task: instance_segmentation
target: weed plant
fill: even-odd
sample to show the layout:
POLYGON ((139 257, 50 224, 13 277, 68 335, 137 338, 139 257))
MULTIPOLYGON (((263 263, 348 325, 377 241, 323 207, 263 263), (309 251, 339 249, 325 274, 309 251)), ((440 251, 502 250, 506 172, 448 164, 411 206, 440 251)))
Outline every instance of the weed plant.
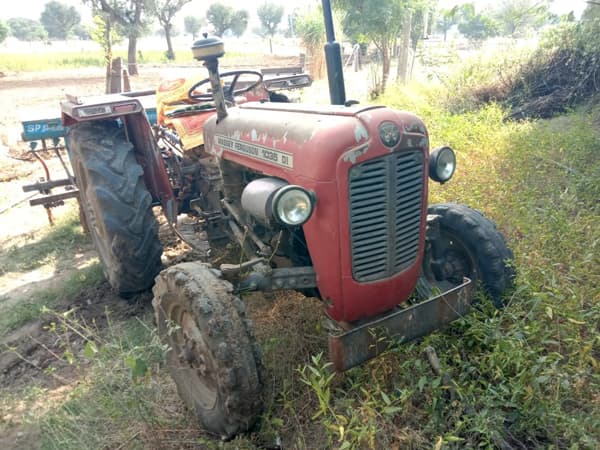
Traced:
POLYGON ((149 320, 132 319, 114 322, 107 310, 108 326, 100 330, 92 323, 87 323, 72 312, 56 314, 49 328, 49 332, 54 334, 62 347, 64 356, 79 374, 78 382, 64 403, 41 418, 39 423, 42 438, 41 449, 118 448, 147 448, 148 441, 147 428, 157 430, 175 418, 181 418, 175 409, 168 418, 160 410, 169 411, 168 400, 176 395, 172 390, 172 384, 159 382, 162 376, 157 364, 162 360, 165 350, 153 329, 146 324, 149 320), (125 427, 114 427, 118 422, 125 423, 125 427))

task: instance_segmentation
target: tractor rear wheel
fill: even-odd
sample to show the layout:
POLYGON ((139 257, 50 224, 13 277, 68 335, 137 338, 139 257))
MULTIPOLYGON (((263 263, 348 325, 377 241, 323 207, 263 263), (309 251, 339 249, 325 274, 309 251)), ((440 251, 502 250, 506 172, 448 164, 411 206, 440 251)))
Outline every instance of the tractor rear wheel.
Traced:
POLYGON ((504 237, 497 229, 494 223, 485 217, 480 212, 461 204, 448 203, 431 205, 428 209, 428 214, 439 215, 439 235, 437 245, 437 258, 443 261, 441 275, 433 267, 433 251, 426 251, 423 263, 423 277, 442 292, 462 283, 463 277, 469 277, 473 282, 476 290, 481 289, 493 300, 495 307, 504 307, 503 296, 513 285, 515 275, 512 251, 507 247, 504 237))
POLYGON ((222 438, 227 439, 250 428, 256 420, 262 409, 263 366, 259 348, 255 341, 251 324, 245 317, 244 303, 232 293, 232 284, 219 278, 219 273, 207 264, 196 262, 176 264, 161 272, 153 289, 154 295, 153 304, 159 334, 164 343, 168 345, 167 359, 168 369, 177 386, 180 397, 208 431, 222 438))
POLYGON ((135 158, 132 144, 127 141, 123 130, 113 122, 82 123, 69 128, 67 137, 69 154, 79 192, 82 213, 106 275, 111 285, 120 295, 125 296, 150 288, 161 267, 162 247, 158 238, 158 225, 151 208, 152 199, 142 179, 143 171, 135 158))

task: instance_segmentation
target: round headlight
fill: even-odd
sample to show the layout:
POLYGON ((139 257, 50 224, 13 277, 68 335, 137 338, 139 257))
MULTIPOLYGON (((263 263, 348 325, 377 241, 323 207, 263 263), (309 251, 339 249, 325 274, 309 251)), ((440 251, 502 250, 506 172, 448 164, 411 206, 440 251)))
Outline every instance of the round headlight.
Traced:
POLYGON ((430 155, 429 170, 429 174, 432 179, 437 182, 444 183, 451 179, 454 173, 456 166, 456 158, 453 150, 449 147, 440 147, 432 151, 430 155))
POLYGON ((287 185, 277 191, 273 199, 272 210, 275 217, 278 221, 286 225, 295 226, 304 224, 311 216, 314 209, 314 199, 312 194, 305 189, 301 187, 293 185, 287 185))

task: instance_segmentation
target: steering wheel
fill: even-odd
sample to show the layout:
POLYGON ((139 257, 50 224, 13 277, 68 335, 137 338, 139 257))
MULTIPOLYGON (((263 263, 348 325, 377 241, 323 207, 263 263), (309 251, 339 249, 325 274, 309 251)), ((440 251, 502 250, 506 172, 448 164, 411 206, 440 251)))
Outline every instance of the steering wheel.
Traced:
MULTIPOLYGON (((221 73, 220 78, 226 81, 223 87, 224 91, 225 100, 233 101, 235 97, 253 89, 261 83, 263 79, 261 72, 246 70, 238 70, 221 73), (249 81, 241 80, 239 78, 247 75, 256 76, 256 81, 253 80, 249 81), (226 80, 231 77, 231 81, 226 80)), ((188 92, 188 95, 190 99, 198 101, 212 101, 214 98, 212 93, 199 93, 195 92, 199 87, 210 82, 209 78, 205 78, 192 86, 188 92)))

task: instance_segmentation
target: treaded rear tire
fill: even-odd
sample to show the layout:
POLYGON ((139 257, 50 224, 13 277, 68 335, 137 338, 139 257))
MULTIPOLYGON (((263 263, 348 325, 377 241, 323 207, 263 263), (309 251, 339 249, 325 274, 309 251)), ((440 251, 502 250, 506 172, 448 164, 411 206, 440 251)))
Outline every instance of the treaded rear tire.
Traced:
POLYGON ((151 287, 161 267, 162 247, 158 237, 158 224, 151 209, 152 198, 143 181, 143 170, 135 158, 132 144, 127 141, 123 130, 113 121, 81 123, 68 128, 67 137, 69 155, 79 190, 81 208, 91 236, 100 257, 104 272, 111 286, 124 297, 151 287))
MULTIPOLYGON (((497 229, 495 224, 478 211, 461 204, 445 203, 429 205, 428 213, 440 216, 439 222, 441 238, 446 244, 446 250, 445 255, 447 259, 453 258, 453 266, 461 266, 453 278, 465 276, 472 279, 476 287, 482 289, 493 301, 495 306, 499 308, 504 306, 503 295, 513 287, 515 274, 512 251, 508 248, 504 237, 497 229)), ((427 278, 432 280, 433 276, 427 267, 428 257, 424 258, 424 272, 427 278)), ((454 282, 461 282, 455 278, 454 282)))
POLYGON ((228 439, 241 432, 247 431, 255 422, 262 410, 263 365, 259 347, 256 343, 251 322, 245 318, 245 304, 231 292, 233 288, 230 283, 219 278, 219 273, 207 264, 198 262, 189 262, 171 266, 160 273, 153 289, 154 294, 153 305, 160 337, 169 347, 166 358, 169 371, 176 384, 180 397, 208 431, 224 439, 228 439))

